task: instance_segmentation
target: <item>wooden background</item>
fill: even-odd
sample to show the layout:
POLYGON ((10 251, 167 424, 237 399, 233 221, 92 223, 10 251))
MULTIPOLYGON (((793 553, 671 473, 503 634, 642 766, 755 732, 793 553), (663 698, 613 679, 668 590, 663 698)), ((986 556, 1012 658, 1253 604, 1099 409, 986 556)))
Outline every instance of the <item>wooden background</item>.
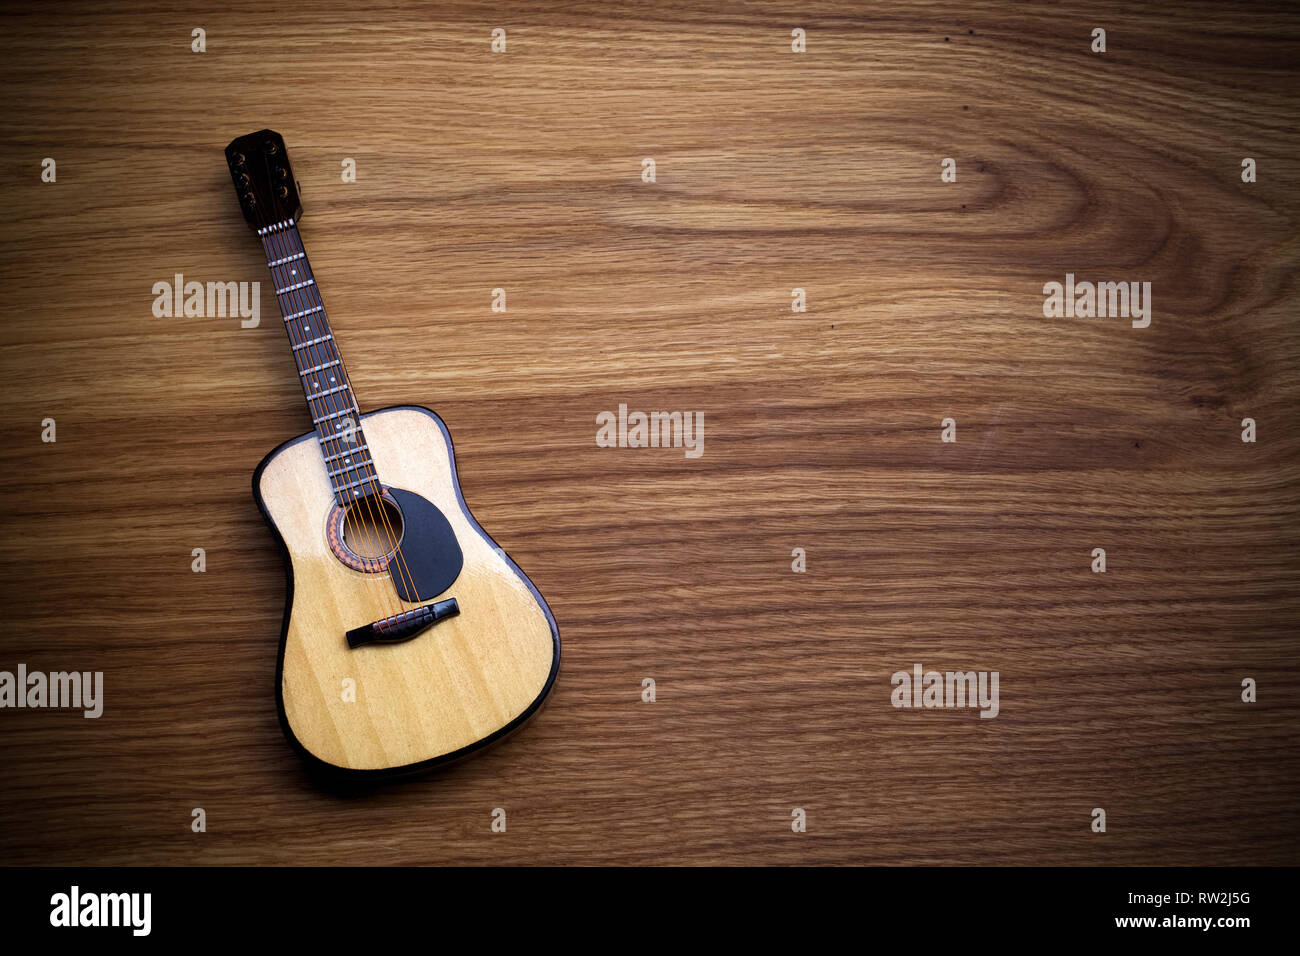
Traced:
POLYGON ((55 710, 0 711, 0 862, 33 864, 422 863, 1300 863, 1297 620, 1300 561, 1297 92, 1300 15, 1280 4, 550 4, 315 4, 303 9, 235 1, 189 10, 126 3, 11 5, 0 20, 3 234, 0 238, 0 582, 5 602, 0 668, 104 670, 105 716, 55 710), (363 409, 408 402, 434 407, 452 430, 468 505, 549 598, 565 647, 551 703, 521 735, 450 772, 356 797, 322 792, 308 781, 277 727, 272 684, 285 581, 279 557, 250 497, 249 475, 267 450, 310 427, 257 243, 242 222, 221 154, 231 137, 266 126, 283 132, 303 186, 303 233, 363 409), (1001 715, 892 709, 889 674, 912 667, 1000 671, 1001 715), (595 447, 595 415, 619 407, 705 412, 705 454, 595 447), (190 281, 262 281, 262 323, 152 316, 153 284, 180 272, 190 281), (1154 320, 1042 318, 1043 283, 1081 279, 1152 282, 1154 320), (508 29, 508 53, 489 52, 492 28, 508 29), (494 807, 508 810, 508 833, 489 832, 494 807), (1257 159, 1259 182, 1241 182, 1241 158, 1257 159), (1107 29, 1107 53, 1089 52, 1092 28, 1107 29), (1108 833, 1089 831, 1094 806, 1108 811, 1108 833), (1092 548, 1106 548, 1108 573, 1090 572, 1092 548), (790 52, 793 27, 808 30, 808 52, 790 52), (940 443, 940 419, 952 416, 959 441, 940 443), (957 159, 958 182, 940 182, 942 158, 957 159), (1258 703, 1240 701, 1242 678, 1258 681, 1258 703), (807 289, 808 312, 791 313, 792 288, 807 289), (57 443, 41 443, 42 418, 57 419, 57 443), (190 572, 192 548, 206 548, 207 573, 190 572), (57 160, 57 183, 40 182, 42 158, 57 160), (1241 442, 1242 418, 1257 420, 1258 443, 1241 442), (656 679, 658 702, 640 702, 642 678, 656 679), (792 808, 807 810, 808 833, 791 832, 792 808), (207 810, 207 833, 190 832, 193 807, 207 810), (495 287, 508 289, 508 312, 489 310, 495 287), (206 29, 207 53, 190 52, 192 28, 206 29), (642 158, 657 160, 657 183, 640 181, 642 158), (794 547, 807 549, 807 573, 791 573, 794 547))

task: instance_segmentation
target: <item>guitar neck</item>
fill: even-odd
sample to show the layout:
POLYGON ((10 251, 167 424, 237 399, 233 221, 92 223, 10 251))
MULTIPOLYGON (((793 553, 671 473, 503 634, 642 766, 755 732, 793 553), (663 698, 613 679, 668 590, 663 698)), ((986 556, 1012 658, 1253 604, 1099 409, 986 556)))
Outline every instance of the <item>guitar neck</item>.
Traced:
POLYGON ((377 478, 360 423, 359 410, 327 317, 323 301, 293 218, 258 229, 293 355, 334 493, 341 505, 366 495, 377 478))

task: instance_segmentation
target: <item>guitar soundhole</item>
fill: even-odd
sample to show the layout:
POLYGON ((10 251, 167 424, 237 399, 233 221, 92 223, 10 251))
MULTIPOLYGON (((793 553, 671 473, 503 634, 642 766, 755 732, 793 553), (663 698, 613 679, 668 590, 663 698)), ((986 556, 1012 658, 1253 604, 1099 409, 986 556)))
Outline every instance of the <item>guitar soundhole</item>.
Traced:
POLYGON ((331 510, 327 519, 326 533, 331 551, 346 565, 361 572, 374 573, 386 570, 402 540, 404 529, 403 515, 386 488, 381 497, 369 496, 350 503, 345 507, 336 504, 331 510))

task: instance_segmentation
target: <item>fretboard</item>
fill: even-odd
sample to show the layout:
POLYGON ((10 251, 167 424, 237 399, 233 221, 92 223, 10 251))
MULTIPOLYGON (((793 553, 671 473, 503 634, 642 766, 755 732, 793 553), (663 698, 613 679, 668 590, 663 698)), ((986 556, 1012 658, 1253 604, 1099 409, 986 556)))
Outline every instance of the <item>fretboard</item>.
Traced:
POLYGON ((378 479, 361 426, 359 410, 329 324, 322 299, 294 221, 290 220, 259 230, 280 309, 331 485, 340 504, 379 492, 378 479))

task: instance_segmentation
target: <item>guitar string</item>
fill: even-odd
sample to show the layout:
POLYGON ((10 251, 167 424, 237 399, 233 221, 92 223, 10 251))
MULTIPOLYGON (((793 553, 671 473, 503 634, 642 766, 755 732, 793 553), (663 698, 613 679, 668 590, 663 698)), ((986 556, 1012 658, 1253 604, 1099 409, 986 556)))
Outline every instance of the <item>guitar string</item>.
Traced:
MULTIPOLYGON (((420 592, 415 588, 415 577, 408 566, 399 538, 389 521, 386 508, 380 503, 378 510, 387 534, 389 545, 398 564, 398 575, 411 594, 415 594, 414 604, 421 604, 420 592)), ((285 230, 285 234, 291 239, 290 246, 296 244, 294 251, 303 255, 303 260, 307 265, 307 271, 311 272, 311 264, 307 259, 307 253, 295 222, 290 221, 290 229, 285 230)), ((356 393, 352 386, 352 380, 335 343, 334 353, 338 356, 344 382, 347 386, 347 392, 351 397, 352 405, 356 406, 356 393)), ((321 300, 321 314, 325 315, 325 301, 317 287, 316 298, 321 300)), ((370 455, 374 480, 378 481, 378 469, 373 467, 374 455, 370 455)), ((377 502, 383 501, 380 493, 376 495, 377 502)), ((311 274, 312 282, 315 282, 315 273, 311 274)), ((357 418, 360 418, 360 408, 357 408, 357 418)), ((389 553, 389 548, 385 548, 385 554, 389 553)), ((380 488, 382 493, 382 482, 380 488)))
MULTIPOLYGON (((277 304, 283 298, 289 302, 281 305, 281 310, 298 372, 306 394, 309 408, 313 418, 320 417, 321 412, 315 406, 315 401, 307 389, 303 369, 309 369, 321 364, 319 356, 304 355, 304 364, 299 364, 297 356, 301 350, 296 347, 302 343, 295 333, 294 322, 287 316, 296 315, 304 309, 294 293, 282 295, 277 291, 277 304)), ((377 621, 393 615, 391 600, 385 600, 387 591, 371 572, 360 572, 364 575, 366 592, 377 621), (378 592, 378 603, 376 599, 376 588, 378 592)), ((262 235, 264 251, 275 289, 281 288, 281 279, 272 263, 280 261, 290 255, 276 230, 262 235)), ((363 526, 360 514, 353 515, 353 501, 343 504, 343 522, 345 538, 350 518, 353 529, 357 530, 363 526)), ((316 444, 324 447, 326 456, 342 458, 346 452, 340 445, 324 439, 316 432, 316 444)), ((367 549, 374 554, 375 548, 368 531, 364 534, 358 533, 358 539, 365 537, 367 549)), ((327 474, 331 469, 327 460, 325 463, 327 474)), ((376 524, 371 513, 371 528, 376 524)), ((332 406, 329 411, 332 416, 336 411, 332 406)), ((347 476, 351 468, 341 474, 347 476)), ((306 341, 309 336, 303 336, 301 340, 306 341)), ((289 281, 286 286, 295 284, 289 281)), ((313 432, 317 430, 314 423, 313 432)))
MULTIPOLYGON (((370 455, 372 476, 376 487, 376 507, 386 531, 389 545, 398 564, 398 576, 411 594, 416 597, 413 603, 420 604, 420 596, 414 584, 414 576, 409 569, 397 535, 389 521, 387 512, 382 503, 382 483, 378 479, 377 470, 374 466, 374 456, 370 455)), ((283 231, 294 254, 301 253, 307 272, 312 271, 296 224, 290 221, 290 228, 283 231)), ((359 419, 360 415, 350 377, 335 343, 335 353, 339 360, 339 366, 346 385, 346 390, 359 419)), ((321 313, 326 316, 323 299, 317 287, 316 296, 320 303, 321 313)), ((384 554, 388 554, 390 548, 385 546, 384 554)), ((309 277, 314 284, 314 272, 309 277)), ((390 558, 389 565, 393 564, 390 558)))
MULTIPOLYGON (((302 366, 298 366, 296 356, 301 349, 295 348, 303 341, 308 341, 310 329, 304 322, 299 321, 307 335, 296 336, 293 321, 286 316, 299 314, 309 303, 306 298, 299 295, 297 289, 283 295, 288 301, 287 310, 282 308, 285 319, 286 328, 293 350, 308 403, 313 418, 319 417, 320 410, 316 407, 317 403, 325 404, 326 395, 314 397, 307 388, 302 366)), ((339 504, 343 511, 343 521, 345 540, 350 517, 355 530, 359 530, 358 539, 365 538, 367 549, 373 554, 377 552, 369 529, 377 526, 366 496, 365 503, 370 521, 369 528, 364 525, 356 501, 345 501, 339 504)), ((290 277, 284 277, 276 271, 284 266, 269 265, 295 253, 286 244, 279 230, 267 234, 268 264, 277 290, 283 280, 286 288, 295 284, 290 277)), ((376 620, 392 615, 392 602, 387 591, 369 571, 364 571, 367 589, 373 607, 375 588, 379 593, 379 606, 376 610, 376 620)), ((317 433, 317 443, 324 447, 326 457, 343 458, 348 452, 340 442, 333 441, 332 436, 323 438, 317 433)), ((324 352, 314 354, 308 353, 304 354, 305 367, 309 369, 321 364, 324 352)), ((350 466, 345 463, 342 475, 347 480, 353 472, 360 474, 361 465, 350 466)), ((331 418, 339 411, 331 397, 329 401, 329 414, 331 418)), ((329 476, 330 466, 326 459, 326 470, 333 490, 334 476, 329 476)), ((277 291, 277 301, 283 296, 277 291)), ((341 492, 335 491, 335 496, 341 496, 341 492)), ((368 566, 372 562, 368 560, 364 563, 368 566)), ((351 457, 360 457, 354 453, 351 457)), ((323 301, 321 307, 323 313, 323 301)))
MULTIPOLYGON (((387 562, 391 580, 393 559, 396 559, 398 576, 404 585, 415 598, 414 603, 419 603, 420 598, 396 533, 388 519, 387 511, 382 502, 382 484, 379 480, 373 454, 368 454, 371 464, 369 477, 365 474, 360 463, 343 473, 349 479, 354 471, 359 475, 364 487, 375 494, 374 511, 371 510, 370 495, 354 495, 354 501, 358 499, 363 502, 377 537, 381 522, 388 540, 382 553, 386 555, 391 551, 393 556, 387 562), (379 515, 379 520, 375 521, 375 510, 379 515)), ((301 255, 301 259, 293 260, 303 262, 305 267, 303 281, 315 281, 305 250, 294 223, 290 221, 289 226, 270 234, 274 239, 275 247, 278 251, 268 262, 282 259, 289 255, 301 255)), ((334 354, 339 363, 337 367, 341 372, 345 387, 326 396, 317 396, 316 401, 324 399, 329 403, 331 417, 341 409, 356 412, 359 420, 360 416, 355 394, 335 341, 334 354), (333 396, 342 396, 346 392, 350 400, 337 407, 333 396)), ((310 299, 301 288, 288 292, 293 308, 292 315, 302 311, 301 306, 312 306, 310 299)), ((309 357, 309 368, 319 365, 325 354, 323 347, 318 350, 316 345, 308 345, 307 350, 309 357)), ((315 289, 320 314, 327 315, 320 291, 315 289)), ((283 269, 283 264, 271 267, 273 277, 278 284, 277 268, 283 269)), ((291 281, 292 276, 285 276, 286 288, 301 284, 291 281)), ((305 337, 303 341, 311 341, 312 337, 305 337)), ((313 400, 309 397, 309 408, 313 400)), ((398 613, 402 610, 399 603, 398 613)), ((313 417, 317 416, 313 409, 313 417)), ((303 389, 310 396, 310 392, 303 389)))
MULTIPOLYGON (((280 279, 271 263, 283 259, 284 246, 273 231, 263 235, 263 244, 275 289, 280 289, 280 279)), ((377 584, 368 572, 365 576, 367 585, 366 590, 376 621, 389 615, 389 606, 383 601, 384 589, 379 586, 379 600, 377 604, 375 594, 377 584)), ((298 346, 291 320, 286 317, 301 311, 291 299, 289 306, 280 305, 291 346, 298 346)), ((303 376, 303 366, 299 364, 297 356, 300 350, 293 348, 292 353, 306 394, 305 380, 303 376)), ((343 521, 345 537, 352 508, 344 505, 343 521)), ((317 417, 317 411, 309 395, 308 404, 313 418, 317 417)), ((308 356, 304 356, 307 369, 317 364, 308 356)), ((352 517, 354 526, 361 523, 359 517, 352 517)), ((326 445, 327 454, 333 455, 334 451, 326 445)), ((322 444, 318 433, 317 444, 322 444)), ((281 297, 277 291, 277 304, 281 297)), ((327 462, 326 471, 330 470, 327 462)))

